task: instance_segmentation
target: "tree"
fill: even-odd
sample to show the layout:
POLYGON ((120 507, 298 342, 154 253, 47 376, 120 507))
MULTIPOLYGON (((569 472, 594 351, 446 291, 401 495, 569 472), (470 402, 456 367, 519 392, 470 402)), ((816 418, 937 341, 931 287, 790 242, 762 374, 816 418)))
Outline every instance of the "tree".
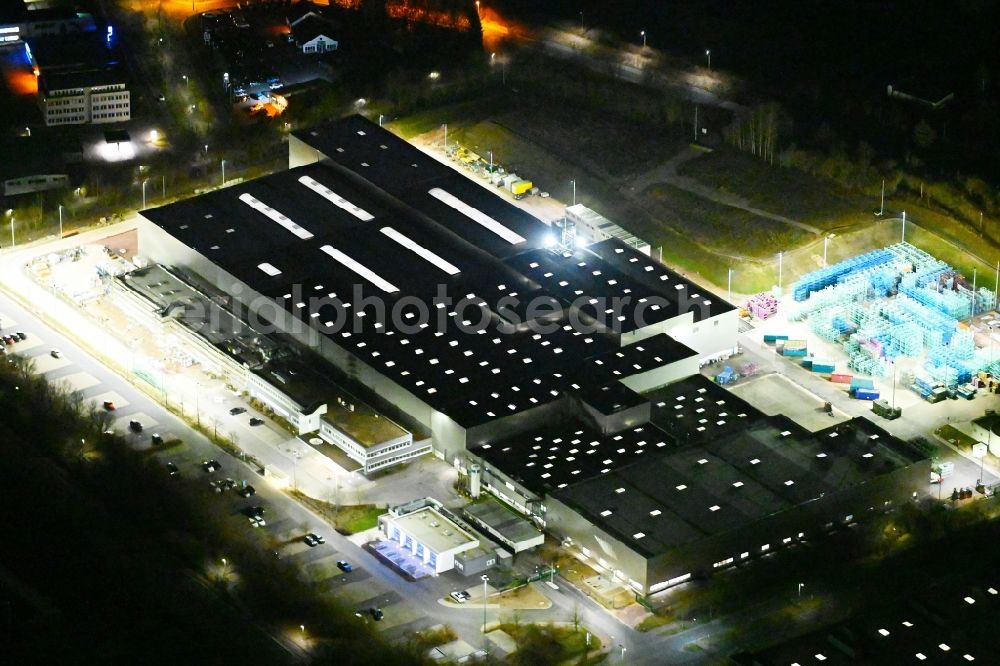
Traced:
POLYGON ((913 128, 914 140, 917 146, 923 148, 929 148, 935 141, 938 135, 926 120, 922 120, 913 128))

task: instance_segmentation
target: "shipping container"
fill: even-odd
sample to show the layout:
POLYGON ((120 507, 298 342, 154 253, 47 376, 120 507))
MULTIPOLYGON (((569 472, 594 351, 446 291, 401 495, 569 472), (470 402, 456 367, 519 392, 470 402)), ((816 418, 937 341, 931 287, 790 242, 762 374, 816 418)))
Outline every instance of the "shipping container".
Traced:
POLYGON ((768 343, 772 344, 778 341, 786 341, 789 339, 788 335, 776 334, 764 334, 763 339, 764 343, 768 343))
POLYGON ((831 382, 840 383, 850 384, 853 379, 853 375, 848 374, 832 373, 830 379, 831 382))
POLYGON ((874 389, 874 383, 872 379, 860 378, 853 378, 850 383, 851 389, 865 388, 866 389, 874 389))
POLYGON ((867 400, 874 400, 878 399, 880 394, 879 391, 871 388, 857 388, 854 392, 854 396, 856 399, 867 400))

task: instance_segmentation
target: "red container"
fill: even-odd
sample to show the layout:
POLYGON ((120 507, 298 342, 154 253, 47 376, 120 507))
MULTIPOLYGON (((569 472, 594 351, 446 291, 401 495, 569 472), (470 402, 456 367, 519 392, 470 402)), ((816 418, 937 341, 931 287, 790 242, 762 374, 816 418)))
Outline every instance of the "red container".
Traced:
POLYGON ((847 374, 833 373, 830 377, 830 381, 836 383, 841 383, 850 384, 853 378, 853 375, 847 374))

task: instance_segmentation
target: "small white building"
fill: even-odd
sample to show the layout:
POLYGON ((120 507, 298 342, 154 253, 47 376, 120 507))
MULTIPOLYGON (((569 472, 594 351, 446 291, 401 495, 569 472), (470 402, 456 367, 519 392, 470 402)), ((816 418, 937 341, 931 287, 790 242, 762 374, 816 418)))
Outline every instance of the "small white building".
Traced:
POLYGON ((455 568, 455 555, 478 548, 481 543, 472 532, 445 515, 443 506, 428 498, 391 508, 388 513, 379 518, 379 526, 386 539, 395 543, 399 548, 422 562, 436 573, 442 573, 455 568))
POLYGON ((301 49, 304 54, 319 54, 336 51, 340 43, 330 35, 334 34, 335 26, 327 20, 315 13, 309 12, 291 23, 290 27, 297 47, 301 49))

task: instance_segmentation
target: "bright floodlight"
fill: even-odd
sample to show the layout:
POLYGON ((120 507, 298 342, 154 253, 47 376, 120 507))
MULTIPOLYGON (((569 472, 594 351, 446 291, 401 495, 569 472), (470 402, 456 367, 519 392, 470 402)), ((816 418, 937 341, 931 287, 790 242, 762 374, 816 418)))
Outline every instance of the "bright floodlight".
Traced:
POLYGON ((578 235, 575 238, 575 243, 576 247, 581 248, 585 248, 588 244, 586 238, 582 236, 578 235))
POLYGON ((547 234, 544 238, 543 242, 544 242, 545 247, 549 248, 553 247, 557 244, 557 240, 554 234, 547 234))

